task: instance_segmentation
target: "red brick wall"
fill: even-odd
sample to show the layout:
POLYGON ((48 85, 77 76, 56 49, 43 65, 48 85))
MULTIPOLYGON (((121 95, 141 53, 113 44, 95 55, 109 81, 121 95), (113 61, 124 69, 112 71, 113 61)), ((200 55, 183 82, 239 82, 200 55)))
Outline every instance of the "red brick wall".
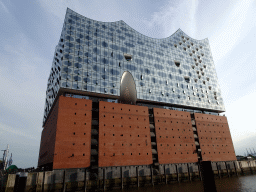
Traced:
POLYGON ((43 131, 42 129, 40 148, 38 163, 38 167, 39 166, 49 163, 52 163, 53 161, 53 157, 55 144, 56 130, 57 125, 58 109, 59 102, 57 101, 49 117, 46 122, 43 131))
MULTIPOLYGON (((53 162, 53 169, 89 167, 91 154, 91 140, 92 100, 87 100, 60 96, 53 109, 46 123, 42 132, 38 165, 42 165, 53 162)), ((148 108, 140 106, 121 104, 100 101, 99 106, 99 167, 139 165, 147 165, 153 163, 152 158, 148 108)), ((190 112, 184 112, 164 109, 154 108, 155 128, 159 162, 160 164, 197 162, 197 156, 190 116, 190 112)), ((204 161, 227 161, 236 160, 234 149, 226 117, 201 114, 196 113, 195 117, 199 140, 202 151, 202 156, 204 161)))
POLYGON ((236 160, 235 152, 234 149, 227 120, 227 118, 223 116, 218 116, 203 114, 195 113, 195 117, 198 134, 201 150, 202 148, 202 157, 203 161, 231 161, 236 160))
POLYGON ((156 135, 158 158, 160 164, 179 163, 185 163, 196 162, 198 161, 192 127, 190 113, 188 112, 177 111, 165 109, 154 108, 154 115, 156 135))
POLYGON ((152 159, 151 142, 150 133, 148 112, 148 108, 146 107, 131 105, 105 102, 101 101, 99 104, 99 167, 116 166, 143 165, 152 164, 152 159))
POLYGON ((38 166, 40 166, 48 163, 52 163, 53 161, 55 143, 56 131, 58 116, 58 112, 59 102, 57 101, 49 117, 46 122, 43 131, 42 129, 40 148, 38 162, 38 166))
POLYGON ((59 99, 59 107, 57 127, 55 148, 53 165, 53 169, 73 168, 88 167, 90 166, 91 137, 91 119, 92 101, 90 100, 73 98, 60 96, 59 99))

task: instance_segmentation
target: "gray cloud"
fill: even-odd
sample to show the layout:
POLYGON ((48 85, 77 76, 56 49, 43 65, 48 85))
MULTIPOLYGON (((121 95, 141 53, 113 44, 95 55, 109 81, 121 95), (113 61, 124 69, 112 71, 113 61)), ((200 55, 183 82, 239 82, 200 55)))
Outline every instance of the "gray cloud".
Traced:
POLYGON ((0 0, 0 5, 5 12, 9 14, 11 13, 9 11, 5 4, 1 1, 0 0))
POLYGON ((167 37, 171 35, 180 28, 182 30, 190 36, 193 37, 197 36, 196 35, 196 13, 198 5, 198 1, 188 1, 184 0, 182 1, 170 1, 159 10, 161 11, 154 12, 150 20, 142 20, 142 22, 146 24, 147 28, 148 27, 152 34, 152 36, 159 36, 160 33, 162 37, 167 37))

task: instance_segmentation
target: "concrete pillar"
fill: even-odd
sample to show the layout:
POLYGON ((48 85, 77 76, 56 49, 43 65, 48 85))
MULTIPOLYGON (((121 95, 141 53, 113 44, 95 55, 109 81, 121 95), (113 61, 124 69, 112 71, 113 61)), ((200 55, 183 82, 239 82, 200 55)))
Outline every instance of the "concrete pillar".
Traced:
POLYGON ((63 190, 61 191, 65 192, 66 190, 65 178, 65 174, 66 172, 64 168, 63 177, 63 190))
POLYGON ((241 168, 241 173, 244 174, 244 171, 242 167, 242 163, 240 162, 239 161, 240 170, 241 168))
POLYGON ((253 174, 253 170, 251 165, 251 161, 248 161, 248 166, 251 172, 251 174, 253 174))
POLYGON ((137 180, 137 187, 139 187, 139 173, 138 166, 136 166, 136 170, 137 180))
POLYGON ((36 192, 41 192, 44 190, 43 186, 44 188, 44 183, 45 175, 44 177, 45 172, 38 172, 36 178, 36 192))
POLYGON ((87 178, 87 169, 85 167, 84 178, 84 192, 86 192, 87 188, 87 180, 86 182, 87 178))
POLYGON ((227 162, 225 162, 226 172, 227 170, 228 177, 230 177, 230 174, 227 166, 227 162))
POLYGON ((103 189, 105 192, 105 168, 103 168, 103 189))
POLYGON ((255 172, 256 170, 256 161, 252 161, 252 167, 255 172))
POLYGON ((8 192, 14 191, 15 182, 16 178, 16 174, 9 174, 8 177, 6 186, 5 191, 8 192))
POLYGON ((218 173, 219 178, 221 178, 220 172, 217 161, 216 164, 216 165, 218 173))
POLYGON ((121 181, 121 189, 123 189, 123 171, 122 167, 120 167, 121 181))
POLYGON ((214 176, 211 164, 211 161, 204 161, 200 162, 200 169, 201 167, 203 181, 204 189, 205 192, 211 191, 212 192, 217 192, 215 184, 214 176))
POLYGON ((36 185, 37 173, 35 172, 30 172, 32 173, 28 173, 26 184, 26 191, 36 191, 36 185))
POLYGON ((187 163, 188 174, 189 180, 190 182, 191 180, 190 172, 189 168, 189 164, 187 163))
POLYGON ((201 182, 202 180, 201 167, 199 162, 198 164, 198 168, 200 180, 201 182))
POLYGON ((151 166, 151 182, 154 187, 154 185, 153 172, 153 166, 151 166))
POLYGON ((236 165, 235 161, 233 161, 235 172, 236 176, 238 176, 236 165))
POLYGON ((176 163, 175 167, 176 165, 176 171, 177 177, 177 181, 180 182, 179 177, 178 167, 176 163))
POLYGON ((51 171, 47 171, 45 172, 44 185, 44 191, 48 191, 53 189, 56 190, 63 191, 63 186, 64 188, 63 182, 63 178, 64 170, 55 170, 51 171))
POLYGON ((165 184, 167 184, 167 180, 166 169, 166 165, 164 165, 164 169, 165 179, 165 184))

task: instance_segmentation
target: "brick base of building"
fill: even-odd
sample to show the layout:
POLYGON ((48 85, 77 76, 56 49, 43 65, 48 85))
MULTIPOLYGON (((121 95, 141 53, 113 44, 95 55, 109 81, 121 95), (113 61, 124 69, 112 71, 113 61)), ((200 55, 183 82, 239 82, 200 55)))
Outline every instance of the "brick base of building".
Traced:
MULTIPOLYGON (((216 162, 235 161, 236 158, 226 116, 222 116, 192 112, 166 109, 160 106, 132 105, 109 102, 97 99, 88 99, 60 96, 59 97, 47 119, 42 132, 38 166, 47 170, 83 168, 89 168, 93 170, 101 168, 114 168, 144 166, 144 171, 148 173, 147 167, 153 166, 154 170, 161 172, 161 166, 175 165, 180 164, 194 164, 200 161, 209 161, 216 162)), ((133 172, 133 168, 128 171, 133 172)))

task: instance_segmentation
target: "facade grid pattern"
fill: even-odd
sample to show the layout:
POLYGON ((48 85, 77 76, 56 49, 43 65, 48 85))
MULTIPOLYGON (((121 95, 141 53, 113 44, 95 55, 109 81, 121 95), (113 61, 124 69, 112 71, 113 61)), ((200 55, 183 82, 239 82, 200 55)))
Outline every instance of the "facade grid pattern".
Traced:
POLYGON ((47 87, 44 120, 45 121, 57 96, 60 89, 75 90, 85 94, 89 92, 101 94, 107 96, 120 96, 120 80, 124 71, 129 71, 134 78, 136 86, 138 100, 186 106, 221 112, 225 111, 222 97, 210 48, 208 39, 200 40, 196 40, 191 38, 179 29, 172 36, 162 39, 156 39, 145 36, 136 31, 130 27, 123 21, 111 22, 102 22, 93 20, 80 15, 68 8, 66 14, 64 23, 59 43, 56 47, 55 53, 47 87), (131 56, 131 59, 127 59, 125 55, 131 56))

